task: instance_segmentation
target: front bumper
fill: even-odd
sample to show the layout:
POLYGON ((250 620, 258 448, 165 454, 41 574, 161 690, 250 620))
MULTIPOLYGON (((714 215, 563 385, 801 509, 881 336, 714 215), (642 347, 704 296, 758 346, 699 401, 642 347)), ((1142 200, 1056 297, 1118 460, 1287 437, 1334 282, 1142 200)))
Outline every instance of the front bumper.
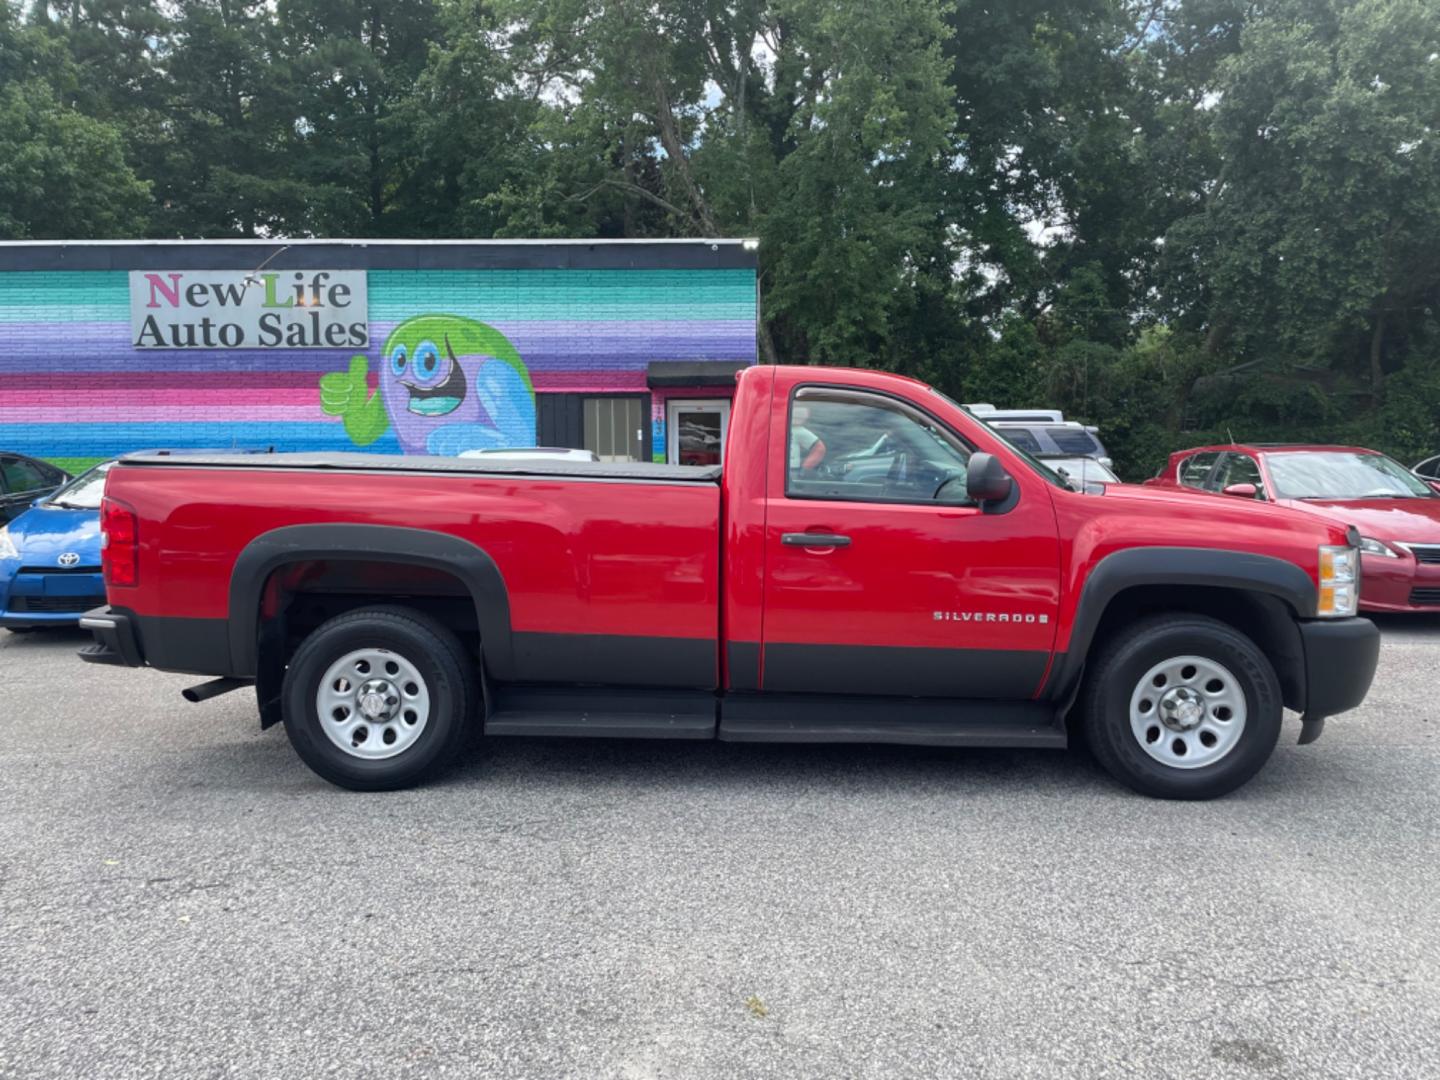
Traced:
POLYGON ((22 567, 6 578, 0 580, 0 626, 18 628, 60 627, 76 625, 82 614, 104 601, 105 591, 103 580, 98 570, 59 571, 22 567))
POLYGON ((131 618, 126 613, 107 606, 94 609, 80 616, 79 626, 93 633, 96 642, 80 649, 78 655, 87 662, 118 666, 139 667, 145 664, 131 618))
POLYGON ((1440 612, 1440 564, 1420 563, 1410 555, 1390 558, 1367 555, 1362 558, 1362 582, 1360 605, 1362 611, 1379 613, 1440 612))
POLYGON ((1355 708, 1363 701, 1372 683, 1378 662, 1380 641, 1379 630, 1367 619, 1357 617, 1332 620, 1311 620, 1298 623, 1305 660, 1305 699, 1301 743, 1310 742, 1319 737, 1325 718, 1355 708))

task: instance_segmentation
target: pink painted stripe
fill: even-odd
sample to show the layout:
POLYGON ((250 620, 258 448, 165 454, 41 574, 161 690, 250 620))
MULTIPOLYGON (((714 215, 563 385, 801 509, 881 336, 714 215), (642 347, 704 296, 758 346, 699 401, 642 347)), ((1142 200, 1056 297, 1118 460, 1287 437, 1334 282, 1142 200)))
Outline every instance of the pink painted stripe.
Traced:
POLYGON ((319 386, 284 388, 233 385, 226 388, 188 388, 122 389, 81 387, 71 391, 32 389, 7 390, 0 402, 0 416, 7 415, 13 407, 60 408, 67 398, 85 404, 103 403, 122 415, 132 409, 150 406, 168 406, 176 408, 201 407, 291 406, 316 406, 319 400, 319 386))
POLYGON ((131 405, 121 408, 109 403, 11 407, 7 405, 0 409, 0 423, 13 424, 27 423, 148 422, 164 423, 205 422, 235 423, 265 421, 339 421, 338 417, 327 416, 320 409, 318 398, 313 398, 309 404, 257 404, 250 400, 237 400, 230 404, 194 405, 189 403, 182 409, 175 405, 131 405))
POLYGON ((644 391, 648 388, 646 371, 618 371, 608 372, 589 370, 585 371, 531 371, 532 382, 536 389, 544 391, 593 392, 644 391))
MULTIPOLYGON (((260 391, 286 388, 317 393, 319 376, 315 371, 187 372, 165 371, 131 372, 72 372, 48 375, 0 375, 0 401, 10 401, 13 394, 34 391, 49 395, 79 390, 139 390, 174 389, 186 392, 214 389, 245 395, 260 391)), ((549 391, 608 392, 647 389, 646 374, 643 370, 608 371, 590 370, 531 371, 536 388, 549 391)), ((376 377, 372 371, 372 389, 376 377)))

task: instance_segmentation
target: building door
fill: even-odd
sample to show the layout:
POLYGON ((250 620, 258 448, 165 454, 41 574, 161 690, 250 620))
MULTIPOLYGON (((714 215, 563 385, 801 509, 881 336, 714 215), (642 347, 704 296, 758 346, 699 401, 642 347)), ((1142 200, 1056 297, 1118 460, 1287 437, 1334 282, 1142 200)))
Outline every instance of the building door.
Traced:
POLYGON ((673 400, 667 403, 667 460, 673 464, 707 466, 720 465, 722 461, 731 405, 728 400, 673 400))

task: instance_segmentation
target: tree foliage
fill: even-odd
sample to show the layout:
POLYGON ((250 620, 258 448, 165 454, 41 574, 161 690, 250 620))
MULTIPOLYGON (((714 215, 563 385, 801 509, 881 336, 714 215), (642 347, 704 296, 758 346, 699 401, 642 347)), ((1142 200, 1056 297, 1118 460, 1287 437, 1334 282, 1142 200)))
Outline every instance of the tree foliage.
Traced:
POLYGON ((1150 472, 1167 449, 1213 435, 1351 438, 1410 456, 1440 448, 1440 22, 1430 0, 661 0, 37 0, 25 8, 0 5, 0 235, 13 237, 184 236, 755 236, 761 240, 762 350, 769 359, 876 365, 919 375, 966 399, 1061 407, 1102 425, 1126 473, 1150 472))

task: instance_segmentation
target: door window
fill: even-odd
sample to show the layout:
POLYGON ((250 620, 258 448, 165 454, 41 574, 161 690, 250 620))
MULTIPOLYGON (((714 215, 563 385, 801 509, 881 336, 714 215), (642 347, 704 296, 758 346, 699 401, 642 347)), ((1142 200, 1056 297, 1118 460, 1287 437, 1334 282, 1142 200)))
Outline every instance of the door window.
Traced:
POLYGON ((1178 474, 1179 484, 1200 489, 1204 487, 1220 455, 1219 451, 1197 453, 1183 460, 1179 467, 1178 474))
POLYGON ((794 498, 921 503, 937 501, 941 488, 953 491, 952 481, 963 483, 971 450, 939 422, 907 404, 879 394, 802 387, 791 401, 788 436, 787 496, 794 498))
POLYGON ((1440 456, 1438 456, 1427 460, 1416 466, 1415 470, 1417 474, 1427 479, 1434 480, 1440 479, 1440 456))
POLYGON ((708 466, 721 465, 728 424, 730 405, 729 401, 718 400, 714 401, 670 401, 667 406, 668 460, 673 464, 708 466))
POLYGON ((55 486, 55 482, 48 480, 46 474, 38 464, 26 460, 10 457, 12 458, 0 458, 0 475, 3 475, 4 488, 10 493, 17 494, 47 489, 55 486))
POLYGON ((1222 492, 1227 487, 1238 484, 1251 484, 1256 487, 1256 499, 1264 499, 1265 495, 1263 479, 1256 460, 1247 454, 1229 453, 1224 458, 1210 483, 1206 485, 1207 490, 1222 492))

